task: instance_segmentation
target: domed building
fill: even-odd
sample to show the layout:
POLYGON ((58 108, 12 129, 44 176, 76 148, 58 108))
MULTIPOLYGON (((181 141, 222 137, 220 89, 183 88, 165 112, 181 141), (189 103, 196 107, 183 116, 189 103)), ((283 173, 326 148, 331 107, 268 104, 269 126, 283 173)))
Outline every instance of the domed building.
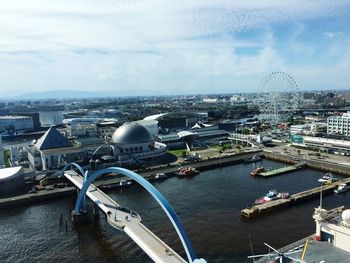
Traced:
POLYGON ((143 159, 154 159, 166 154, 167 150, 166 145, 162 143, 156 142, 154 140, 147 128, 135 122, 126 123, 119 127, 114 133, 112 137, 112 141, 114 149, 114 153, 117 160, 126 162, 131 161, 135 161, 137 162, 143 159))

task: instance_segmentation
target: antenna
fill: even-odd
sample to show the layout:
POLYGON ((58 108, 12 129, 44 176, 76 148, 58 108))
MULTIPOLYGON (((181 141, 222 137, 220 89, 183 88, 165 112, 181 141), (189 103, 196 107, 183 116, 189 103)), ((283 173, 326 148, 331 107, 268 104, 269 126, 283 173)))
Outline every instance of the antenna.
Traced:
MULTIPOLYGON (((254 257, 254 253, 251 239, 251 235, 249 232, 249 239, 251 252, 254 257)), ((252 258, 253 262, 255 262, 255 260, 256 259, 252 258)))

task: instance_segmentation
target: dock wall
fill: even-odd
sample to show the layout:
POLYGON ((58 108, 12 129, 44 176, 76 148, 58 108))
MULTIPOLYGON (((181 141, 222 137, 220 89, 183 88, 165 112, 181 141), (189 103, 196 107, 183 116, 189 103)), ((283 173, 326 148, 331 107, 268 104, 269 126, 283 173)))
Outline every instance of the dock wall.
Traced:
MULTIPOLYGON (((321 189, 321 187, 317 187, 308 190, 291 195, 288 199, 280 199, 271 201, 263 204, 257 205, 241 210, 241 215, 247 218, 251 218, 286 207, 303 202, 307 200, 312 199, 319 198, 321 189)), ((346 179, 335 182, 329 185, 322 186, 322 194, 325 195, 332 193, 334 189, 338 187, 339 184, 344 183, 350 183, 350 178, 346 178, 346 179)))
POLYGON ((346 176, 350 176, 350 166, 348 166, 340 164, 328 162, 327 160, 321 159, 322 160, 306 159, 301 157, 282 154, 269 152, 264 151, 263 155, 268 159, 272 160, 286 163, 293 164, 300 162, 304 162, 306 163, 308 167, 326 172, 331 172, 335 174, 345 175, 346 176))
POLYGON ((75 194, 76 192, 76 188, 74 187, 66 187, 64 188, 59 188, 51 190, 42 190, 37 193, 19 195, 17 196, 2 198, 0 200, 0 209, 9 208, 17 206, 30 204, 42 201, 46 201, 49 200, 63 197, 75 194))

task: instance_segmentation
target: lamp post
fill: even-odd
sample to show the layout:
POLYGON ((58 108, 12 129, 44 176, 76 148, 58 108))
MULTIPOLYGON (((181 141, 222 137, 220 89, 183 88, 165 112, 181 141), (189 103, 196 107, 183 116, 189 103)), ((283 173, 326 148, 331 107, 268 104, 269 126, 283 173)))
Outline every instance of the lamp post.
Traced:
POLYGON ((323 200, 322 201, 323 197, 323 183, 321 183, 320 190, 320 203, 319 207, 322 208, 322 204, 323 200))

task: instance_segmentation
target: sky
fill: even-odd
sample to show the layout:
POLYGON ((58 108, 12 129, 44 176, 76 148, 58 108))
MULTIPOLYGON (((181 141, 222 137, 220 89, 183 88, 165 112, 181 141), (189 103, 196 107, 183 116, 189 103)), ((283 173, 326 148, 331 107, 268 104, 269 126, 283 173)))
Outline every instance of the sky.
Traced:
POLYGON ((25 0, 2 0, 0 6, 0 91, 5 97, 29 92, 59 90, 109 91, 116 96, 123 90, 135 96, 140 90, 154 94, 183 94, 234 93, 258 91, 261 81, 272 71, 284 71, 294 78, 300 90, 350 89, 350 1, 324 0, 295 0, 291 1, 273 0, 104 0, 25 0))

